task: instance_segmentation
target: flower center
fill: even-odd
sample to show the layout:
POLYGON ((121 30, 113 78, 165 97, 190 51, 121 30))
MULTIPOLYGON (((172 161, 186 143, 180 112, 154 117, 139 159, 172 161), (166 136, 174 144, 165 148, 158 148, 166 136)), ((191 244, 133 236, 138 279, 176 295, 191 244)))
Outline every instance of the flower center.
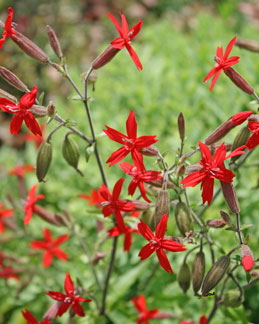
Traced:
POLYGON ((130 139, 126 138, 123 138, 124 144, 126 150, 131 151, 134 147, 134 141, 130 139))

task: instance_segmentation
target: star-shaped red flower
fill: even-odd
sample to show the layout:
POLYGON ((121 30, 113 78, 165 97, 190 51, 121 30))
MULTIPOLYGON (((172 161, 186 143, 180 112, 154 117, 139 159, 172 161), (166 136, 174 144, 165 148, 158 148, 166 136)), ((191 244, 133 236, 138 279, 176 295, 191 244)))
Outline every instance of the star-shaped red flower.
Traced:
POLYGON ((99 208, 104 200, 102 196, 100 194, 98 190, 94 189, 93 191, 92 189, 90 195, 80 194, 79 193, 78 197, 84 199, 88 201, 89 205, 98 207, 99 208))
POLYGON ((5 229, 4 226, 4 222, 2 220, 6 218, 11 217, 13 214, 13 210, 9 209, 4 209, 4 203, 2 202, 0 202, 0 233, 3 233, 5 229))
POLYGON ((113 193, 111 194, 109 190, 103 183, 101 188, 99 188, 99 192, 102 197, 105 200, 101 203, 103 207, 102 212, 104 216, 105 217, 109 216, 114 213, 117 225, 121 231, 125 231, 125 227, 123 219, 121 213, 121 211, 128 212, 134 211, 135 209, 135 205, 131 202, 124 200, 119 200, 119 196, 122 188, 123 183, 125 179, 121 178, 115 184, 113 189, 113 193))
POLYGON ((246 144, 247 148, 250 150, 259 145, 259 122, 253 121, 249 121, 248 124, 248 128, 253 135, 251 135, 246 144))
POLYGON ((134 194, 137 187, 139 187, 142 197, 148 202, 152 202, 147 198, 145 189, 144 182, 149 182, 157 180, 162 178, 162 176, 160 176, 161 172, 162 171, 155 171, 149 170, 151 171, 147 171, 144 169, 140 169, 136 167, 131 164, 124 161, 124 162, 120 164, 121 169, 128 175, 133 177, 133 178, 128 188, 128 192, 129 196, 134 194))
POLYGON ((231 183, 235 175, 231 170, 226 169, 224 165, 224 161, 234 156, 238 156, 246 152, 242 151, 246 146, 242 146, 238 148, 226 156, 226 148, 223 142, 218 148, 212 159, 211 153, 208 147, 203 142, 199 142, 202 158, 200 162, 201 170, 192 173, 183 179, 180 183, 185 187, 193 187, 200 183, 202 191, 203 204, 207 201, 209 206, 210 205, 213 195, 214 178, 215 178, 223 182, 231 183))
POLYGON ((159 312, 158 309, 155 309, 147 310, 146 302, 144 294, 131 299, 136 309, 139 313, 139 315, 136 323, 139 324, 149 324, 149 319, 153 319, 159 312))
POLYGON ((143 136, 137 137, 137 125, 135 117, 135 113, 131 110, 126 123, 127 136, 118 131, 105 125, 106 129, 103 130, 110 139, 119 143, 123 145, 123 146, 110 155, 109 159, 105 163, 110 163, 110 167, 115 164, 119 162, 131 152, 132 158, 134 163, 138 168, 143 169, 144 167, 142 154, 139 151, 139 149, 148 147, 159 140, 155 139, 156 136, 143 136))
POLYGON ((215 60, 216 60, 216 64, 214 68, 208 73, 204 80, 204 82, 206 82, 214 75, 209 89, 211 92, 221 72, 224 71, 233 65, 239 63, 239 57, 235 56, 231 57, 228 58, 229 55, 236 41, 236 37, 234 37, 230 42, 227 47, 224 56, 223 53, 223 48, 221 47, 217 47, 216 55, 215 60))
POLYGON ((30 108, 34 105, 37 95, 37 88, 35 85, 31 91, 22 96, 18 104, 15 103, 8 99, 4 98, 0 98, 0 107, 4 112, 13 113, 15 114, 10 124, 10 130, 11 134, 17 135, 21 128, 23 121, 24 121, 28 128, 34 135, 38 135, 42 136, 40 128, 36 120, 33 115, 30 111, 30 108))
MULTIPOLYGON (((207 324, 207 319, 205 315, 202 315, 200 318, 199 324, 207 324)), ((180 324, 197 324, 195 322, 191 322, 181 321, 180 324)))
POLYGON ((2 35, 3 36, 0 40, 0 51, 7 37, 12 37, 13 34, 17 35, 15 31, 12 27, 13 11, 13 10, 10 6, 8 9, 9 13, 5 23, 4 30, 5 30, 2 35))
POLYGON ((61 316, 69 309, 70 305, 72 309, 78 316, 85 316, 84 310, 80 304, 80 302, 90 302, 93 300, 80 297, 75 291, 73 282, 70 276, 67 272, 66 275, 64 285, 65 290, 66 294, 64 294, 60 292, 51 291, 47 291, 46 294, 50 296, 51 298, 60 302, 62 302, 58 310, 57 316, 61 316))
POLYGON ((51 324, 51 321, 46 319, 40 322, 38 322, 34 316, 27 310, 23 311, 22 310, 22 314, 25 320, 26 320, 26 324, 51 324))
POLYGON ((30 247, 36 249, 41 249, 45 250, 43 258, 43 266, 48 268, 51 264, 54 256, 61 260, 66 261, 68 260, 68 257, 66 253, 61 250, 58 246, 62 244, 68 240, 69 236, 67 235, 62 235, 53 240, 51 234, 51 232, 47 229, 43 229, 43 231, 44 241, 33 241, 30 243, 30 247))
POLYGON ((172 252, 178 252, 186 250, 184 245, 181 244, 172 240, 163 239, 167 228, 168 214, 164 214, 157 226, 156 231, 154 235, 150 228, 141 219, 138 225, 138 229, 140 233, 145 239, 150 242, 142 248, 139 254, 141 261, 147 258, 152 254, 156 252, 160 265, 169 273, 174 273, 171 267, 167 257, 164 251, 165 250, 172 252))
POLYGON ((134 27, 132 27, 129 31, 128 28, 128 24, 124 15, 122 13, 121 16, 121 27, 120 25, 116 18, 109 13, 108 14, 108 15, 114 24, 120 36, 112 41, 111 44, 113 48, 121 50, 125 47, 128 51, 132 59, 137 67, 139 71, 142 70, 142 65, 136 53, 133 49, 131 45, 131 41, 139 32, 142 26, 143 22, 141 19, 134 27))
POLYGON ((15 167, 10 170, 9 170, 8 174, 11 176, 15 175, 21 178, 24 178, 25 173, 30 172, 31 172, 35 171, 35 167, 31 165, 19 165, 15 167))
POLYGON ((25 216, 24 219, 24 225, 27 225, 30 221, 32 217, 35 206, 35 205, 37 201, 45 198, 45 196, 41 194, 36 196, 37 185, 33 185, 29 191, 27 200, 24 207, 25 216))

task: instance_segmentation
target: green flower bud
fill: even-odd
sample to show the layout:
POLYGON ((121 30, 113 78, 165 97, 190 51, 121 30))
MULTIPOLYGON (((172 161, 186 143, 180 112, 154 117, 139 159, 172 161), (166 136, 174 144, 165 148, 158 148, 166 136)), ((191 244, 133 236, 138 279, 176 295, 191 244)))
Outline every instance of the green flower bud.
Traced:
POLYGON ((67 134, 64 139, 62 146, 62 153, 65 160, 66 160, 68 164, 75 168, 78 173, 82 175, 81 171, 76 167, 78 167, 79 155, 79 149, 77 144, 73 139, 69 137, 69 134, 67 134))
POLYGON ((184 202, 179 202, 176 206, 175 211, 175 215, 177 226, 179 230, 183 236, 186 236, 186 233, 191 231, 193 228, 193 223, 191 218, 189 209, 184 202))
POLYGON ((186 294, 187 290, 189 289, 191 280, 191 276, 190 269, 187 263, 185 262, 184 261, 179 270, 179 273, 177 277, 179 285, 185 294, 186 294))

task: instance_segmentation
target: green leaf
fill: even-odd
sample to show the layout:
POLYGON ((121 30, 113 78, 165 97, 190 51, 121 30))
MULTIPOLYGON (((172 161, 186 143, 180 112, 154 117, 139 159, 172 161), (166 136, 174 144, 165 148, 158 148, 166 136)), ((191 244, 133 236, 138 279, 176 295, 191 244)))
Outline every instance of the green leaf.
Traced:
POLYGON ((42 105, 43 105, 43 101, 45 93, 43 91, 40 95, 38 101, 39 99, 39 104, 42 105))
POLYGON ((251 224, 243 224, 240 228, 241 232, 242 231, 255 225, 251 224))

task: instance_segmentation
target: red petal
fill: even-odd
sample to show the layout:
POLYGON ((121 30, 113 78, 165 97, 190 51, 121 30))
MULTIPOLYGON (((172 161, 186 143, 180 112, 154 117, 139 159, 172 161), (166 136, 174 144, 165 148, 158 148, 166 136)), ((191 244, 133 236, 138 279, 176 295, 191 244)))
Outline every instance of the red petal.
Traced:
POLYGON ((33 213, 33 212, 32 208, 26 208, 26 211, 24 219, 24 225, 27 225, 31 220, 33 213))
POLYGON ((74 294, 74 285, 69 273, 66 273, 66 275, 64 285, 65 290, 67 294, 72 294, 70 293, 74 294))
POLYGON ((154 234, 153 233, 147 224, 145 224, 141 219, 139 224, 138 222, 138 229, 140 233, 145 239, 149 241, 153 239, 154 238, 154 234))
POLYGON ((223 50, 222 45, 221 47, 217 47, 216 54, 216 56, 222 60, 224 60, 223 57, 223 50))
POLYGON ((219 69, 216 73, 213 79, 212 80, 209 90, 212 91, 216 82, 219 77, 221 72, 222 72, 222 69, 219 69))
POLYGON ((207 324, 207 319, 205 315, 202 315, 200 318, 200 323, 198 324, 207 324))
POLYGON ((254 264, 254 261, 252 257, 250 256, 246 256, 242 258, 242 264, 244 268, 245 271, 248 272, 251 270, 254 264))
POLYGON ((33 134, 37 136, 37 135, 42 136, 41 130, 39 125, 31 112, 28 111, 24 118, 25 123, 28 128, 33 134))
POLYGON ((39 249, 46 249, 47 247, 48 246, 46 242, 40 241, 33 241, 30 243, 30 247, 32 248, 39 249))
POLYGON ((124 243, 124 250, 128 252, 130 251, 130 248, 132 244, 132 234, 129 232, 125 234, 124 243))
POLYGON ((132 180, 130 184, 129 185, 128 190, 128 194, 132 196, 132 194, 133 196, 138 185, 138 182, 137 182, 133 180, 132 180))
POLYGON ((158 140, 159 139, 155 139, 156 135, 152 136, 141 136, 136 139, 135 143, 135 147, 139 149, 142 148, 148 147, 153 144, 157 142, 158 140))
POLYGON ((229 43, 226 49, 224 56, 224 60, 226 60, 228 57, 236 41, 236 37, 234 37, 229 43))
POLYGON ((119 196, 121 192, 122 186, 125 180, 124 178, 120 178, 116 183, 114 186, 112 196, 112 198, 114 201, 118 200, 119 196))
POLYGON ((5 112, 11 113, 15 113, 15 110, 17 110, 17 105, 13 102, 5 98, 0 98, 0 109, 5 112))
POLYGON ((72 303, 64 302, 63 302, 59 308, 58 311, 57 316, 61 316, 67 311, 71 304, 72 303))
POLYGON ((108 206, 105 206, 102 208, 102 212, 104 216, 105 217, 109 216, 114 212, 114 208, 110 205, 106 205, 108 206))
POLYGON ((109 190, 105 185, 106 184, 102 184, 102 185, 103 186, 99 187, 99 191, 100 195, 104 198, 105 201, 110 201, 112 196, 109 190))
POLYGON ((110 45, 111 44, 113 48, 121 50, 122 49, 125 47, 125 41, 124 39, 119 37, 120 38, 117 38, 112 41, 111 41, 110 45))
POLYGON ((144 246, 141 250, 138 255, 141 259, 141 261, 149 257, 149 256, 156 250, 152 249, 152 243, 148 243, 148 244, 144 246))
POLYGON ((167 227, 168 214, 167 213, 163 215, 160 221, 157 226, 156 231, 155 233, 156 237, 160 239, 161 238, 162 240, 164 236, 166 231, 167 227))
POLYGON ((108 233, 109 237, 116 237, 121 235, 123 233, 119 230, 118 226, 114 226, 112 229, 108 230, 108 233))
POLYGON ((10 6, 8 9, 9 13, 7 18, 5 22, 5 27, 3 28, 7 31, 10 31, 12 28, 13 12, 13 10, 10 6))
POLYGON ((130 29, 128 35, 128 40, 132 40, 139 32, 142 27, 143 23, 143 22, 141 19, 137 24, 130 29))
POLYGON ((43 259, 43 266, 45 267, 49 267, 51 265, 53 258, 53 256, 51 252, 47 250, 48 251, 45 251, 43 259))
POLYGON ((4 233, 5 229, 3 224, 1 220, 0 221, 0 233, 4 233))
POLYGON ((143 163, 143 157, 141 153, 136 149, 133 149, 131 152, 132 157, 133 161, 137 168, 141 170, 145 169, 145 167, 143 163))
POLYGON ((113 16, 108 12, 109 13, 107 13, 110 19, 111 19, 115 26, 121 37, 123 37, 123 34, 119 23, 115 17, 113 16))
POLYGON ((123 219, 121 214, 119 210, 118 212, 116 209, 115 214, 116 223, 120 231, 124 232, 125 231, 125 227, 123 219))
POLYGON ((43 233, 45 241, 48 242, 52 242, 52 238, 51 233, 48 229, 43 229, 43 233))
POLYGON ((162 248, 168 251, 173 252, 179 252, 184 251, 186 250, 184 245, 174 241, 170 240, 163 240, 161 246, 162 244, 162 248))
POLYGON ((122 133, 114 129, 109 127, 106 125, 104 126, 108 129, 103 129, 103 131, 110 139, 119 143, 123 145, 124 145, 124 138, 127 136, 122 133))
POLYGON ((184 178, 180 183, 181 184, 182 184, 184 188, 187 187, 193 187, 200 183, 206 176, 206 172, 205 174, 204 170, 200 170, 193 173, 184 178))
POLYGON ((213 157, 213 160, 218 167, 221 167, 226 157, 226 148, 223 142, 217 149, 213 157))
POLYGON ((202 159, 205 162, 211 162, 212 160, 211 154, 209 149, 207 145, 199 141, 199 145, 201 153, 202 159))
POLYGON ((135 307, 139 313, 144 313, 147 309, 146 310, 146 305, 145 296, 143 295, 139 295, 141 296, 135 297, 131 299, 135 307))
POLYGON ((128 155, 129 151, 126 150, 124 146, 122 147, 114 152, 113 152, 109 158, 106 162, 106 163, 110 163, 109 167, 110 167, 115 164, 121 161, 124 157, 128 155))
POLYGON ((159 179, 160 179, 163 177, 159 175, 163 172, 161 171, 150 171, 152 170, 144 172, 141 176, 142 181, 147 182, 153 181, 159 179))
POLYGON ((23 311, 22 312, 23 317, 27 320, 27 324, 39 324, 39 323, 33 315, 27 310, 23 311))
POLYGON ((15 114, 11 121, 10 126, 10 130, 11 134, 19 135, 18 134, 19 130, 20 131, 23 121, 23 114, 20 114, 19 112, 15 114))
POLYGON ((128 24, 124 14, 121 14, 121 23, 123 36, 126 38, 128 34, 128 24))
POLYGON ((132 139, 136 139, 137 135, 137 125, 135 117, 135 112, 134 112, 131 110, 129 114, 128 118, 126 122, 126 127, 128 138, 132 139))
POLYGON ((144 182, 139 181, 138 184, 141 194, 141 195, 143 198, 145 200, 150 203, 151 201, 147 198, 144 184, 142 183, 144 182))
POLYGON ((250 150, 257 146, 258 144, 259 146, 259 133, 256 133, 252 135, 248 140, 246 144, 246 145, 248 149, 249 150, 250 150))
POLYGON ((158 259, 160 264, 165 270, 166 271, 169 273, 173 273, 173 271, 171 267, 167 257, 163 249, 160 249, 156 251, 158 259))
POLYGON ((202 191, 203 205, 207 200, 208 204, 209 206, 213 197, 213 193, 214 179, 209 177, 206 177, 202 182, 201 187, 202 191))
POLYGON ((58 237, 58 238, 53 241, 53 245, 59 245, 67 241, 69 237, 69 235, 65 234, 66 235, 62 235, 58 237))
POLYGON ((54 253, 57 258, 63 260, 63 261, 67 261, 68 259, 68 257, 66 253, 64 252, 59 248, 55 247, 53 250, 54 253))
POLYGON ((82 307, 78 302, 74 302, 73 304, 72 302, 72 308, 77 315, 82 317, 86 315, 85 314, 84 311, 82 307))
POLYGON ((214 67, 213 69, 209 71, 209 72, 204 79, 203 82, 207 82, 218 70, 218 68, 214 67))
POLYGON ((125 45, 130 55, 136 66, 139 71, 142 70, 142 65, 136 53, 133 49, 129 44, 127 44, 125 45))
POLYGON ((20 101, 19 102, 19 106, 23 109, 28 109, 32 107, 35 103, 35 102, 37 95, 37 88, 35 85, 32 90, 21 97, 20 101))
POLYGON ((50 291, 46 291, 46 294, 52 298, 53 299, 59 301, 64 301, 67 296, 60 292, 50 291))
POLYGON ((120 167, 126 174, 130 172, 134 167, 133 165, 129 163, 124 161, 125 162, 120 163, 119 165, 120 167))
POLYGON ((7 37, 5 33, 4 33, 2 38, 0 40, 0 51, 7 37))

